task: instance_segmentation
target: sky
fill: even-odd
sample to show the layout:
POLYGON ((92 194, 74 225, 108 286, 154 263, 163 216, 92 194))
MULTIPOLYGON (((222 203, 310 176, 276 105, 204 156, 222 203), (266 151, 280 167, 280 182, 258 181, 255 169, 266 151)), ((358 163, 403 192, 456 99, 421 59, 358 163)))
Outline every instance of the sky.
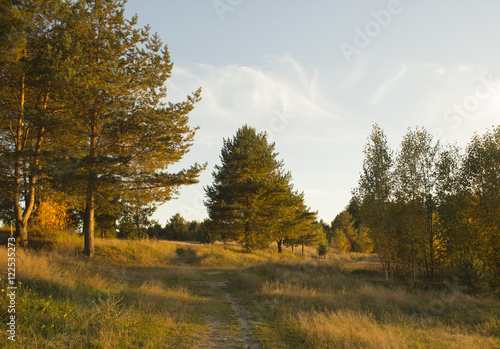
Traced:
POLYGON ((182 188, 177 199, 168 202, 159 207, 153 217, 163 224, 177 212, 189 220, 203 220, 207 215, 203 202, 205 198, 204 187, 211 184, 214 166, 221 163, 219 158, 224 139, 232 138, 240 127, 247 124, 267 133, 286 169, 291 172, 295 189, 305 194, 306 204, 326 222, 331 222, 347 205, 358 182, 363 160, 363 148, 375 122, 383 129, 392 149, 396 150, 409 128, 424 127, 442 143, 455 143, 464 149, 475 132, 482 134, 500 122, 500 2, 496 0, 314 0, 129 0, 125 6, 127 18, 137 14, 140 26, 150 25, 167 46, 174 66, 172 77, 166 81, 169 102, 180 102, 198 88, 202 87, 202 99, 190 114, 190 125, 200 127, 190 152, 169 170, 174 172, 196 163, 208 163, 207 169, 200 177, 200 183, 182 188))

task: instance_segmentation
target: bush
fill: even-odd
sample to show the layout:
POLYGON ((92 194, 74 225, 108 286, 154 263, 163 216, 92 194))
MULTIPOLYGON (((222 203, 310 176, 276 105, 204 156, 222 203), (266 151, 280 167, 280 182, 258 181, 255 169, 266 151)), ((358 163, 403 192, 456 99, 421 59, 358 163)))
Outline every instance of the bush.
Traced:
POLYGON ((484 264, 478 257, 477 253, 473 253, 471 252, 465 256, 463 262, 459 271, 459 277, 462 284, 468 288, 469 292, 476 294, 487 294, 491 291, 488 283, 489 269, 484 264))
POLYGON ((337 248, 340 253, 345 253, 351 250, 351 244, 348 239, 345 235, 341 230, 337 229, 338 230, 335 230, 333 234, 332 243, 333 247, 337 248))
POLYGON ((320 243, 317 248, 317 252, 320 257, 322 257, 326 255, 328 250, 327 247, 327 245, 323 243, 320 243))

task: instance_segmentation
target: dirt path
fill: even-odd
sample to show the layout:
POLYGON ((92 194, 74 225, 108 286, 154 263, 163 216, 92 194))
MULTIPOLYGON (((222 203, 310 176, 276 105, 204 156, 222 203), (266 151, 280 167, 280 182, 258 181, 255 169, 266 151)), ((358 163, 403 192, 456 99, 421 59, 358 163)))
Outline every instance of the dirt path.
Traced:
POLYGON ((203 289, 203 296, 209 298, 210 306, 210 312, 204 316, 210 330, 207 336, 205 343, 197 347, 198 349, 213 348, 231 348, 260 349, 262 347, 258 340, 253 336, 252 331, 253 322, 248 311, 241 305, 230 291, 228 286, 231 278, 235 275, 235 271, 209 271, 207 274, 207 280, 199 281, 203 289))

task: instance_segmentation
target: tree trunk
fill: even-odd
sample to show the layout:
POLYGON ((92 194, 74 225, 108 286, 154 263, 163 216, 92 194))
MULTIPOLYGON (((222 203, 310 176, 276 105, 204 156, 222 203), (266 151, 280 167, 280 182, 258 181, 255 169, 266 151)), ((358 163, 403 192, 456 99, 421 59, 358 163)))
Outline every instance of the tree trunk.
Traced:
POLYGON ((429 264, 426 251, 424 250, 423 254, 424 258, 425 271, 425 275, 428 279, 430 274, 429 264))
POLYGON ((28 245, 28 241, 27 224, 24 223, 23 220, 16 220, 16 229, 14 237, 15 237, 17 242, 19 246, 25 247, 28 245))
MULTIPOLYGON (((412 287, 415 287, 416 281, 416 252, 414 247, 412 247, 412 253, 413 263, 412 277, 413 283, 412 287)), ((427 263, 426 264, 427 266, 427 263)))
POLYGON ((302 257, 304 254, 304 242, 302 242, 302 257))
POLYGON ((294 246, 292 242, 291 246, 292 250, 292 253, 294 253, 294 246))
POLYGON ((283 240, 281 237, 278 241, 278 253, 282 253, 282 246, 283 240))
MULTIPOLYGON (((20 92, 19 107, 19 113, 16 126, 15 147, 14 172, 15 178, 15 186, 13 194, 16 225, 16 231, 14 236, 20 246, 27 246, 28 242, 27 223, 33 209, 34 201, 34 177, 30 178, 30 182, 26 192, 23 194, 21 186, 22 168, 22 154, 24 141, 23 136, 24 111, 25 97, 25 76, 23 72, 20 79, 19 92, 20 92), (24 211, 20 201, 23 195, 25 199, 25 206, 24 211)), ((26 51, 24 50, 22 55, 26 56, 26 51)))
POLYGON ((252 246, 251 247, 250 236, 250 226, 248 220, 246 223, 245 221, 244 241, 245 250, 248 252, 251 250, 252 246))
POLYGON ((134 221, 135 219, 135 223, 137 234, 138 240, 141 240, 140 228, 139 215, 138 210, 135 214, 134 221))
POLYGON ((27 231, 25 226, 23 223, 23 215, 22 208, 19 201, 21 196, 21 169, 22 165, 21 162, 22 140, 22 130, 24 114, 24 99, 25 95, 24 90, 24 74, 22 74, 20 81, 20 91, 19 114, 16 127, 15 146, 16 146, 14 163, 15 185, 13 196, 15 206, 16 230, 15 235, 16 239, 21 246, 25 246, 27 243, 27 231))
POLYGON ((379 258, 385 273, 385 276, 386 280, 389 280, 390 272, 389 274, 390 266, 390 262, 384 258, 382 253, 380 252, 378 253, 379 257, 379 258))
POLYGON ((84 214, 83 226, 84 244, 84 254, 89 257, 93 257, 94 251, 94 228, 95 202, 96 182, 97 180, 95 170, 95 160, 97 156, 97 127, 95 122, 96 116, 95 112, 91 121, 91 132, 89 153, 91 162, 90 169, 88 176, 86 199, 86 206, 84 214))
POLYGON ((93 187, 93 183, 89 183, 89 186, 87 192, 86 206, 84 214, 83 224, 84 246, 84 254, 89 257, 93 257, 94 251, 94 219, 95 207, 93 187))
MULTIPOLYGON (((39 167, 39 158, 41 151, 44 134, 44 127, 40 126, 35 140, 35 144, 30 146, 34 147, 32 154, 29 160, 29 165, 26 165, 26 158, 24 172, 22 175, 23 162, 22 157, 23 148, 29 145, 28 139, 29 127, 23 132, 25 99, 25 76, 23 72, 20 79, 19 91, 20 95, 19 104, 19 114, 16 127, 14 171, 15 177, 14 200, 14 207, 16 223, 16 229, 15 236, 20 246, 28 246, 28 222, 34 209, 35 199, 36 185, 39 167), (21 186, 22 176, 26 187, 23 190, 21 186), (20 204, 21 197, 24 197, 24 208, 20 204)), ((46 110, 49 94, 47 91, 43 97, 41 109, 42 113, 46 110)), ((26 50, 24 50, 22 55, 26 56, 26 50)))
POLYGON ((454 250, 452 246, 451 263, 451 279, 453 284, 455 281, 455 275, 454 258, 454 250))
POLYGON ((434 245, 434 235, 432 217, 432 212, 430 218, 429 216, 430 222, 429 221, 430 228, 429 238, 430 258, 430 277, 433 278, 434 276, 434 254, 435 256, 434 248, 433 243, 434 245))

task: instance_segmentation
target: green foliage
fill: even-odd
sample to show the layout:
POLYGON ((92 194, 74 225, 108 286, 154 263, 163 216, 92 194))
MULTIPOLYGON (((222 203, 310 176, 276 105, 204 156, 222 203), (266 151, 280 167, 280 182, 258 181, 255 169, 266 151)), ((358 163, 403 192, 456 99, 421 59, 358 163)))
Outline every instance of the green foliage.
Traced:
POLYGON ((156 239, 160 238, 163 230, 160 224, 156 221, 147 228, 147 233, 149 237, 149 238, 156 239))
POLYGON ((171 217, 163 228, 157 221, 148 221, 143 230, 149 238, 177 241, 197 241, 205 243, 213 243, 218 240, 220 240, 220 236, 216 232, 211 230, 210 225, 210 221, 206 219, 202 222, 194 221, 189 222, 178 213, 171 217))
POLYGON ((495 284, 495 288, 500 289, 500 248, 500 183, 499 179, 500 167, 500 125, 481 136, 475 135, 467 148, 461 175, 462 181, 463 209, 467 219, 462 219, 462 226, 472 235, 470 239, 474 248, 473 252, 477 252, 483 262, 491 270, 491 281, 495 284))
POLYGON ((152 203, 162 203, 176 195, 180 186, 196 183, 199 174, 206 166, 197 164, 175 173, 168 173, 169 167, 180 160, 192 144, 197 128, 190 127, 188 115, 200 98, 200 90, 196 91, 183 102, 167 104, 165 82, 172 74, 172 65, 167 48, 156 34, 151 34, 149 27, 137 28, 137 18, 126 19, 124 15, 124 1, 107 0, 97 1, 32 0, 13 3, 9 1, 1 2, 0 74, 2 81, 0 88, 0 171, 2 175, 0 207, 5 203, 13 205, 14 212, 0 208, 4 217, 15 218, 17 232, 22 243, 27 243, 27 223, 35 207, 36 192, 40 176, 44 176, 44 189, 63 191, 75 198, 75 210, 83 212, 84 252, 90 256, 93 252, 94 224, 100 225, 101 232, 111 232, 110 216, 120 219, 122 210, 127 210, 136 222, 138 236, 142 234, 136 221, 144 219, 141 210, 148 210, 152 203))
POLYGON ((214 184, 205 188, 206 194, 208 198, 205 202, 211 222, 211 228, 220 233, 224 241, 233 240, 239 242, 247 249, 261 249, 267 247, 272 240, 282 241, 286 238, 297 238, 303 230, 315 220, 315 213, 311 213, 303 202, 303 195, 293 191, 291 183, 291 175, 283 170, 283 162, 276 159, 278 154, 274 152, 275 145, 267 143, 267 137, 265 133, 259 133, 253 128, 246 125, 239 129, 233 138, 225 140, 221 153, 221 165, 217 165, 213 174, 214 184))
POLYGON ((343 231, 339 229, 337 229, 333 231, 332 240, 332 246, 336 248, 340 253, 345 253, 351 250, 352 247, 350 242, 343 231))
POLYGON ((204 243, 213 244, 217 241, 221 241, 222 239, 221 235, 213 228, 212 223, 209 219, 206 219, 201 223, 198 235, 200 239, 200 241, 204 243))
POLYGON ((60 40, 60 29, 63 25, 59 22, 64 8, 62 1, 56 0, 46 1, 34 0, 15 2, 2 0, 0 8, 0 89, 0 171, 1 175, 0 208, 4 219, 15 220, 16 236, 21 245, 26 245, 28 241, 27 227, 35 206, 36 195, 40 174, 46 170, 42 166, 46 161, 52 147, 50 142, 45 141, 55 136, 57 127, 53 119, 57 119, 60 106, 56 100, 59 91, 55 88, 58 78, 57 70, 62 58, 52 50, 60 40))
POLYGON ((115 238, 117 233, 116 217, 112 215, 99 213, 96 217, 96 223, 95 236, 102 238, 115 238))
POLYGON ((334 232, 331 239, 333 245, 343 253, 347 251, 362 252, 372 252, 373 248, 373 243, 369 234, 369 230, 360 224, 358 228, 355 227, 354 221, 350 213, 346 209, 336 216, 331 225, 331 230, 334 232))
POLYGON ((487 294, 491 291, 488 282, 490 277, 489 273, 489 269, 478 257, 477 253, 470 253, 465 255, 461 267, 459 271, 459 276, 461 283, 467 287, 469 292, 474 293, 483 294, 487 294))
MULTIPOLYGON (((70 64, 64 65, 63 72, 67 80, 65 104, 73 114, 71 125, 66 125, 75 142, 69 157, 63 159, 71 178, 83 182, 81 195, 86 198, 86 206, 83 231, 87 237, 93 229, 94 200, 98 192, 111 185, 115 190, 133 194, 134 199, 140 194, 141 202, 132 204, 136 209, 147 207, 149 202, 162 202, 171 198, 181 185, 196 183, 198 174, 205 168, 195 163, 190 169, 171 174, 167 172, 168 167, 182 158, 192 144, 196 129, 188 125, 188 114, 200 98, 200 90, 189 96, 185 102, 166 104, 163 100, 166 96, 165 81, 171 76, 172 66, 167 49, 156 34, 151 36, 148 28, 136 28, 137 18, 125 20, 123 3, 109 0, 96 2, 78 1, 72 4, 70 13, 67 18, 67 36, 71 38, 61 52, 72 57, 70 64)), ((91 241, 86 239, 86 254, 92 253, 91 241)))
POLYGON ((190 234, 189 223, 178 213, 171 217, 171 218, 167 224, 166 223, 164 237, 169 240, 186 241, 190 238, 189 232, 190 234))
POLYGON ((131 239, 135 240, 139 239, 140 233, 137 229, 134 221, 132 217, 130 216, 124 216, 119 222, 118 226, 117 237, 123 239, 131 239))
POLYGON ((326 236, 323 231, 322 227, 318 222, 314 222, 305 226, 303 230, 300 231, 296 237, 290 240, 295 242, 296 244, 300 244, 302 248, 302 255, 304 255, 304 246, 317 246, 321 244, 327 244, 326 236))
POLYGON ((328 251, 328 247, 326 243, 322 242, 318 245, 317 250, 318 256, 323 257, 326 255, 328 251))
POLYGON ((357 191, 353 200, 360 203, 359 214, 362 224, 369 229, 371 238, 383 264, 384 269, 388 272, 392 261, 392 257, 393 253, 392 248, 394 242, 389 234, 391 223, 389 212, 389 208, 390 200, 393 194, 392 189, 394 187, 393 168, 393 154, 387 143, 387 139, 382 129, 375 123, 363 152, 365 157, 357 191))
MULTIPOLYGON (((354 214, 359 211, 359 226, 369 228, 362 234, 369 234, 373 241, 375 250, 380 256, 387 274, 397 275, 414 280, 418 277, 449 277, 454 281, 456 276, 474 292, 486 293, 488 288, 495 290, 500 289, 500 265, 498 253, 500 249, 500 189, 498 178, 500 163, 500 126, 482 135, 474 135, 463 156, 456 146, 444 146, 434 141, 431 135, 424 129, 409 130, 402 142, 393 167, 382 131, 376 125, 365 149, 365 160, 358 190, 349 207, 354 214), (394 183, 394 191, 384 191, 388 183, 394 183)), ((343 234, 353 243, 347 228, 343 234)))
POLYGON ((352 246, 352 251, 356 252, 369 253, 373 251, 373 242, 371 238, 369 229, 361 225, 358 229, 354 228, 355 234, 350 241, 352 246))

